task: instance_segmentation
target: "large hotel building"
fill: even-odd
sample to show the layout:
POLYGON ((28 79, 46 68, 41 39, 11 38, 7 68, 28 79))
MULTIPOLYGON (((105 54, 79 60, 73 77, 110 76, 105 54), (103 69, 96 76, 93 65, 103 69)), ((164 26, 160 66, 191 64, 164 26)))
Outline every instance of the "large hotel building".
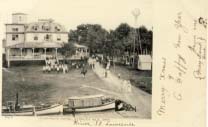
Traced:
MULTIPOLYGON (((23 13, 15 13, 13 14, 12 15, 12 23, 6 24, 6 33, 5 48, 7 65, 9 68, 11 60, 12 61, 18 61, 39 60, 45 60, 47 56, 54 56, 59 59, 62 59, 63 57, 59 51, 62 47, 64 43, 68 43, 68 33, 64 27, 58 23, 57 23, 50 19, 48 20, 39 20, 36 22, 27 23, 27 15, 23 13)), ((79 55, 77 54, 81 52, 83 53, 87 53, 87 47, 82 46, 76 44, 77 48, 79 48, 76 53, 75 55, 79 55)))

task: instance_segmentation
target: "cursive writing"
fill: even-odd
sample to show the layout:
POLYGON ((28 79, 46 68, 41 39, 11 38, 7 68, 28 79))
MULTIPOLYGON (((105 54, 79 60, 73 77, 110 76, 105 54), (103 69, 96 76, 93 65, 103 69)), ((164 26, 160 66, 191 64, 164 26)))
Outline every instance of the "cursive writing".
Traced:
POLYGON ((160 106, 158 110, 157 109, 157 114, 160 116, 164 114, 165 114, 166 110, 166 108, 167 104, 166 106, 167 101, 166 103, 168 96, 169 98, 169 92, 166 88, 162 87, 161 90, 160 106))
POLYGON ((197 57, 197 70, 196 68, 193 72, 193 75, 195 78, 200 80, 205 79, 205 74, 202 73, 204 64, 206 57, 206 47, 202 46, 204 45, 202 44, 206 42, 206 39, 201 37, 196 37, 196 35, 194 35, 194 37, 193 41, 194 39, 193 43, 194 41, 193 45, 188 45, 188 49, 197 57))
POLYGON ((90 122, 88 121, 77 119, 75 119, 73 124, 76 125, 89 126, 91 126, 90 122))
POLYGON ((110 119, 105 119, 93 118, 91 119, 74 119, 74 123, 73 124, 77 126, 94 126, 92 127, 97 126, 134 126, 136 125, 132 122, 129 121, 127 122, 118 121, 120 122, 111 121, 110 119))
POLYGON ((166 58, 162 57, 162 69, 160 75, 160 80, 164 80, 165 79, 165 75, 166 65, 166 58))
POLYGON ((205 19, 202 17, 201 16, 198 20, 199 24, 203 25, 203 26, 206 30, 207 26, 207 19, 205 19))
POLYGON ((181 30, 185 33, 188 33, 188 28, 184 25, 182 23, 182 12, 178 12, 177 14, 177 18, 178 19, 174 20, 174 25, 176 29, 181 30))
POLYGON ((181 44, 181 35, 179 33, 178 36, 177 43, 174 43, 175 48, 180 48, 181 44))
POLYGON ((115 122, 109 121, 107 122, 103 125, 108 126, 120 126, 124 127, 131 126, 135 126, 135 124, 131 122, 123 123, 125 122, 115 122))

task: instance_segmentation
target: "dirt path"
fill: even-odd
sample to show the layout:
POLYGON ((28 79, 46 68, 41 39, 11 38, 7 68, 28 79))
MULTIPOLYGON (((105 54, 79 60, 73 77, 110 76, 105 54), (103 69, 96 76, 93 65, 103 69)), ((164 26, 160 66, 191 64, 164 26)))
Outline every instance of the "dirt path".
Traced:
MULTIPOLYGON (((137 110, 137 116, 144 118, 151 118, 151 95, 131 85, 131 92, 128 92, 122 91, 122 87, 123 79, 120 79, 116 76, 110 72, 108 72, 108 74, 107 78, 105 78, 104 73, 105 73, 105 69, 100 66, 99 63, 96 63, 95 65, 95 69, 92 70, 107 84, 112 88, 112 91, 110 91, 115 93, 114 95, 118 98, 125 101, 133 106, 135 106, 137 110)), ((133 115, 135 115, 135 113, 130 113, 133 115)))

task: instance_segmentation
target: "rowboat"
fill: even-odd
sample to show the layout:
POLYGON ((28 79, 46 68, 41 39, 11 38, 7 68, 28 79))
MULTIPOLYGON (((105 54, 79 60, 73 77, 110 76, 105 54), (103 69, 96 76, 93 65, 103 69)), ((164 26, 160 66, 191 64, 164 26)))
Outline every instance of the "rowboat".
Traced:
POLYGON ((16 95, 16 101, 7 101, 6 106, 2 106, 2 115, 5 116, 26 116, 41 115, 45 115, 58 114, 63 113, 63 105, 59 104, 53 104, 51 105, 47 104, 43 104, 39 106, 30 105, 20 104, 19 101, 18 96, 18 92, 16 95))
POLYGON ((115 100, 111 98, 107 98, 103 95, 87 95, 89 96, 74 97, 70 97, 68 100, 68 104, 66 105, 64 105, 64 109, 63 112, 66 113, 76 113, 74 112, 78 113, 91 112, 102 111, 115 109, 115 100))
POLYGON ((59 104, 55 104, 51 105, 47 107, 40 107, 36 109, 35 107, 35 110, 36 115, 46 115, 59 114, 63 113, 63 105, 59 104))
POLYGON ((44 115, 61 114, 63 111, 63 105, 59 104, 55 104, 51 105, 46 105, 40 106, 26 105, 20 106, 17 108, 10 106, 12 105, 8 106, 3 106, 2 109, 2 115, 5 116, 29 116, 40 115, 44 115))

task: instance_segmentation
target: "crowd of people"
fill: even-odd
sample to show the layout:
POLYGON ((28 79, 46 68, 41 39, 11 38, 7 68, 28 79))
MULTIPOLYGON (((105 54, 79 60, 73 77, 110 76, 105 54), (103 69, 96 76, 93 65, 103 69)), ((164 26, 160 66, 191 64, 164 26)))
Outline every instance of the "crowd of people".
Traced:
POLYGON ((43 72, 47 72, 48 73, 53 72, 62 73, 60 72, 67 73, 68 71, 68 66, 65 64, 64 63, 60 63, 58 59, 55 58, 57 57, 47 57, 45 61, 45 64, 47 65, 43 66, 43 72))

